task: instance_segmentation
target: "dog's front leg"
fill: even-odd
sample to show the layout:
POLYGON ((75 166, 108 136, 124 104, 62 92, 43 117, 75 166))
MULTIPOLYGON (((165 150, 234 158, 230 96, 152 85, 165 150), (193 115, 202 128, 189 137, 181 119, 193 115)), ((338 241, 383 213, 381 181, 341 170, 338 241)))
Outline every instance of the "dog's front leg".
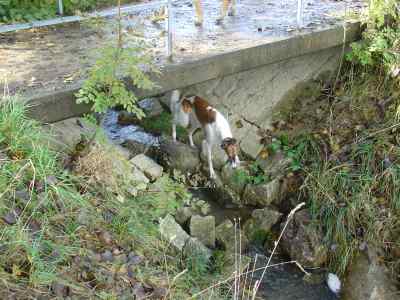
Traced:
POLYGON ((231 4, 230 9, 228 12, 228 16, 235 16, 236 14, 236 0, 231 0, 231 4))
POLYGON ((200 1, 202 0, 193 0, 195 8, 196 14, 195 25, 197 26, 201 26, 203 22, 203 14, 202 7, 200 1))
POLYGON ((203 141, 206 145, 208 161, 210 176, 211 179, 215 179, 216 177, 216 176, 215 172, 213 168, 212 155, 212 144, 211 144, 205 140, 203 141))
POLYGON ((176 142, 176 125, 174 121, 172 124, 172 134, 173 142, 176 142))

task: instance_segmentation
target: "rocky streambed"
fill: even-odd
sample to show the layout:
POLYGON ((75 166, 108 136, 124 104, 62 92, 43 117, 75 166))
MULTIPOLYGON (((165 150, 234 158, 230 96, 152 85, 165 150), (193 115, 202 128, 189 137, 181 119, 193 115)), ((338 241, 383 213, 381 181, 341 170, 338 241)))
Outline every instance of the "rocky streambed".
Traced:
MULTIPOLYGON (((287 170, 291 162, 283 153, 279 152, 272 156, 256 162, 243 162, 240 168, 234 171, 225 164, 223 153, 217 150, 214 159, 214 164, 218 170, 218 178, 211 183, 205 175, 204 155, 201 151, 190 148, 184 141, 186 137, 182 131, 180 135, 181 142, 172 143, 169 136, 168 112, 164 111, 157 99, 150 99, 142 103, 150 121, 139 121, 125 112, 110 110, 102 126, 111 140, 128 150, 130 158, 145 184, 156 179, 164 172, 168 173, 176 180, 184 182, 192 196, 174 215, 168 215, 160 221, 160 234, 178 250, 188 255, 200 254, 215 264, 213 254, 221 251, 229 266, 227 276, 231 276, 235 270, 232 266, 235 255, 241 258, 242 263, 241 272, 256 270, 252 276, 253 284, 257 280, 261 280, 258 295, 262 299, 335 299, 336 295, 330 291, 326 283, 327 269, 321 268, 326 262, 328 249, 323 243, 322 232, 312 225, 310 217, 306 210, 298 212, 288 226, 270 263, 271 267, 262 275, 277 238, 286 221, 290 208, 297 203, 296 176, 287 170), (297 261, 304 268, 308 275, 299 268, 293 261, 297 261)), ((195 143, 199 146, 203 135, 199 131, 195 136, 195 143)))

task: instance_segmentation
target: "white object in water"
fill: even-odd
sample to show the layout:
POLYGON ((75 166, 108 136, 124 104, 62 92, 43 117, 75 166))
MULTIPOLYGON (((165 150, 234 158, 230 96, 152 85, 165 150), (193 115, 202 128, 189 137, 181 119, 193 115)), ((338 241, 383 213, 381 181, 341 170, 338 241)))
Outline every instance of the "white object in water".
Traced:
POLYGON ((337 275, 333 274, 334 273, 329 273, 327 279, 327 284, 330 290, 337 295, 340 293, 341 287, 341 282, 337 275))

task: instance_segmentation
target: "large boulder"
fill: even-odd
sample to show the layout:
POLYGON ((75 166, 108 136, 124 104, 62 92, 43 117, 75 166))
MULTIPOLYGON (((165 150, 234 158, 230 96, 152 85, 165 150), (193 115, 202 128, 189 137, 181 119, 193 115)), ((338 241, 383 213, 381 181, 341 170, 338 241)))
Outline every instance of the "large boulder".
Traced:
POLYGON ((348 275, 344 283, 343 296, 343 300, 393 300, 399 298, 399 292, 396 288, 394 281, 390 277, 390 273, 385 266, 379 263, 375 250, 368 250, 368 253, 360 253, 353 261, 349 269, 348 275))
POLYGON ((208 260, 212 256, 211 250, 204 246, 198 239, 190 237, 175 220, 172 215, 167 215, 160 223, 160 230, 161 236, 171 243, 177 250, 182 252, 188 256, 197 255, 201 255, 208 260))
POLYGON ((207 247, 214 248, 215 246, 215 216, 204 216, 206 217, 196 215, 191 217, 190 224, 190 232, 191 236, 196 238, 207 247))
POLYGON ((243 229, 247 237, 253 239, 261 233, 261 234, 265 235, 269 233, 273 225, 275 225, 278 221, 281 218, 282 214, 274 210, 267 208, 262 209, 257 209, 252 212, 252 217, 244 223, 243 229))
POLYGON ((245 187, 242 201, 244 204, 257 206, 260 207, 264 207, 269 205, 273 203, 279 202, 281 196, 280 192, 281 186, 281 182, 279 178, 275 178, 275 179, 269 182, 264 184, 256 185, 249 184, 245 187))
MULTIPOLYGON (((282 247, 292 260, 296 260, 305 267, 318 267, 324 264, 327 259, 327 248, 323 243, 323 235, 321 229, 311 223, 311 219, 307 210, 300 210, 289 223, 282 237, 281 243, 282 247)), ((284 221, 281 226, 282 231, 285 224, 284 221)))
POLYGON ((249 242, 243 231, 238 229, 235 230, 234 222, 227 220, 222 223, 216 227, 216 238, 218 243, 228 252, 235 253, 235 249, 239 250, 239 243, 240 245, 240 253, 244 253, 244 252, 247 247, 249 242), (234 235, 236 231, 236 236, 234 235))
POLYGON ((193 198, 190 200, 185 202, 184 206, 179 207, 176 212, 175 217, 175 218, 179 224, 184 225, 192 216, 197 215, 202 216, 206 216, 210 213, 211 209, 211 208, 210 204, 203 200, 201 200, 197 198, 193 198))
POLYGON ((95 126, 94 126, 81 118, 71 118, 51 124, 43 126, 43 129, 48 131, 50 135, 49 145, 52 149, 62 153, 71 153, 75 152, 75 148, 78 143, 84 138, 90 138, 95 131, 95 126))
POLYGON ((143 154, 139 154, 130 160, 131 163, 146 175, 149 179, 153 181, 162 176, 163 171, 163 167, 157 164, 155 161, 143 154))
POLYGON ((199 154, 198 150, 178 141, 174 142, 170 139, 164 139, 161 143, 160 148, 161 152, 166 156, 167 163, 170 168, 178 170, 182 172, 193 172, 199 169, 200 163, 199 154))

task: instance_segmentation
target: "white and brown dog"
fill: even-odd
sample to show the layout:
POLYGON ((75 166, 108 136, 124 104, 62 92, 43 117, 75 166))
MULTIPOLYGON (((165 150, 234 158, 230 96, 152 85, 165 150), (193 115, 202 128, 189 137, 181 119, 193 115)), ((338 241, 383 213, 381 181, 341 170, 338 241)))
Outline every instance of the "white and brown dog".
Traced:
POLYGON ((189 142, 192 147, 195 147, 193 140, 193 134, 198 128, 202 128, 205 135, 205 139, 202 145, 207 154, 210 176, 211 179, 216 177, 213 167, 212 156, 212 150, 215 145, 219 145, 225 152, 227 156, 227 160, 230 164, 232 168, 236 168, 240 162, 237 153, 238 152, 237 141, 233 136, 228 122, 225 117, 205 100, 198 96, 184 97, 180 98, 180 92, 176 90, 172 92, 170 106, 173 117, 172 128, 172 136, 174 141, 176 141, 176 126, 179 125, 189 129, 188 138, 189 136, 189 142))
MULTIPOLYGON (((236 0, 222 0, 221 14, 217 21, 218 25, 224 19, 228 11, 228 14, 230 16, 231 16, 235 15, 236 11, 236 0), (229 13, 228 10, 229 8, 230 8, 229 13)), ((197 26, 201 26, 203 22, 203 12, 201 2, 203 0, 193 0, 196 12, 196 16, 195 25, 197 26)))

